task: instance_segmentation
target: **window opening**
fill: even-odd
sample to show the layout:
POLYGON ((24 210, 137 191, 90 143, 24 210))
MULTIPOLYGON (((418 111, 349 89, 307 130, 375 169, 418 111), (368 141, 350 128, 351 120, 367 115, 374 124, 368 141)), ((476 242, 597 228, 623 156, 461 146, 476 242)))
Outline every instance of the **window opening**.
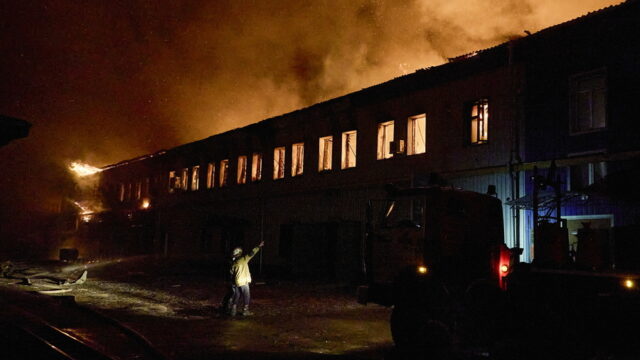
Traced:
POLYGON ((412 155, 425 153, 426 151, 425 131, 426 127, 426 117, 425 113, 420 115, 413 116, 408 119, 407 140, 407 155, 412 155))
POLYGON ((571 80, 570 89, 571 93, 570 97, 571 115, 571 133, 578 133, 595 131, 606 127, 606 85, 605 74, 602 70, 597 72, 591 73, 575 77, 571 80))
POLYGON ((246 184, 247 178, 247 156, 240 156, 238 157, 237 166, 238 166, 237 171, 237 184, 246 184))
POLYGON ((199 170, 201 166, 197 165, 192 167, 191 178, 191 191, 195 191, 199 189, 199 182, 200 174, 199 170))
POLYGON ((206 185, 208 189, 210 189, 214 187, 215 177, 215 164, 213 163, 208 163, 207 168, 207 183, 206 185))
POLYGON ((261 180, 262 170, 262 154, 260 153, 253 153, 252 158, 251 179, 252 182, 260 181, 261 180))
POLYGON ((353 131, 342 132, 342 142, 341 165, 341 169, 351 168, 356 166, 356 155, 357 143, 356 145, 357 137, 357 131, 353 130, 353 131))
POLYGON ((304 157, 304 143, 297 143, 292 145, 292 164, 291 173, 292 177, 294 176, 303 175, 304 157))
POLYGON ((137 181, 136 183, 135 190, 135 199, 138 200, 141 198, 142 190, 142 183, 141 181, 137 181))
POLYGON ((470 111, 470 144, 483 144, 488 142, 489 108, 488 99, 482 99, 472 103, 470 111))
POLYGON ((220 161, 219 172, 219 187, 223 187, 227 185, 228 177, 228 173, 229 161, 230 160, 227 159, 220 161))
POLYGON ((387 121, 389 122, 379 123, 378 126, 377 149, 377 159, 379 160, 391 158, 394 155, 391 151, 391 143, 394 139, 394 121, 387 121))
MULTIPOLYGON (((180 178, 177 176, 175 171, 170 171, 169 174, 169 181, 168 192, 170 193, 174 193, 176 188, 178 188, 180 182, 179 181, 180 178)), ((122 198, 123 200, 124 198, 124 188, 122 188, 123 193, 122 198)))
POLYGON ((284 178, 285 155, 285 147, 278 147, 274 149, 274 154, 273 177, 275 179, 280 179, 284 178))
POLYGON ((181 172, 181 189, 186 191, 187 189, 188 191, 189 179, 189 170, 188 168, 184 168, 181 172))
POLYGON ((333 136, 327 136, 319 138, 319 154, 318 171, 322 172, 323 171, 328 171, 332 169, 332 158, 333 136))

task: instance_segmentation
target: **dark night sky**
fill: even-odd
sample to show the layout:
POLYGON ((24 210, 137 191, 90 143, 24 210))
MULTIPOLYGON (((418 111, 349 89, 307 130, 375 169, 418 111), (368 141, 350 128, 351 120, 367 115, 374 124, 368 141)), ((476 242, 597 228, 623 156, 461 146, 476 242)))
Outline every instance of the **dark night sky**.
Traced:
POLYGON ((39 214, 54 209, 69 177, 64 167, 71 160, 81 160, 100 166, 195 140, 366 87, 415 70, 442 63, 445 59, 493 45, 566 20, 621 1, 603 0, 408 0, 404 1, 360 0, 265 1, 235 0, 199 1, 105 0, 0 0, 0 114, 25 119, 33 124, 30 136, 0 148, 0 236, 9 237, 39 214))

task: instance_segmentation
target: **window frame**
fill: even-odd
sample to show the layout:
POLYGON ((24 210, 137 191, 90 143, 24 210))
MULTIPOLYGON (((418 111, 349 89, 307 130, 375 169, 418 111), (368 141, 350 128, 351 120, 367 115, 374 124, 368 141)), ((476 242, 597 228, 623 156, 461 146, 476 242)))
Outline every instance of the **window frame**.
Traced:
POLYGON ((181 185, 180 188, 183 192, 184 191, 188 190, 190 184, 189 180, 189 176, 190 172, 189 168, 183 168, 180 173, 181 175, 180 181, 181 185))
POLYGON ((252 152, 251 167, 251 180, 252 182, 256 182, 261 181, 262 177, 263 159, 263 154, 260 152, 254 152, 253 154, 252 152))
POLYGON ((224 187, 228 186, 229 161, 229 159, 224 159, 219 162, 219 167, 218 171, 219 177, 219 187, 224 187))
POLYGON ((341 169, 344 170, 354 168, 357 166, 357 130, 356 129, 352 130, 344 131, 343 130, 341 138, 342 138, 341 145, 341 169), (350 156, 348 156, 349 152, 348 149, 351 149, 353 154, 353 164, 349 163, 350 156), (353 142, 348 141, 353 134, 353 142), (353 147, 349 146, 352 143, 355 145, 353 147))
POLYGON ((273 180, 279 180, 285 178, 286 154, 286 147, 284 146, 274 147, 273 156, 273 180), (278 154, 278 156, 275 155, 278 154))
POLYGON ((236 183, 240 185, 248 183, 247 182, 247 163, 248 159, 246 155, 241 155, 237 157, 236 183))
POLYGON ((487 144, 490 142, 491 110, 491 100, 487 97, 482 97, 475 100, 468 102, 465 108, 465 124, 467 131, 466 143, 472 146, 478 146, 487 144), (473 109, 477 106, 477 114, 473 115, 473 109), (481 127, 484 128, 484 138, 481 130, 481 127), (473 140, 475 134, 476 141, 473 140))
POLYGON ((378 123, 377 129, 376 148, 377 148, 376 157, 377 160, 383 160, 392 158, 394 155, 393 151, 391 151, 391 143, 393 143, 395 139, 395 123, 393 119, 388 121, 378 123), (386 130, 390 129, 390 131, 386 130))
POLYGON ((326 172, 332 170, 333 154, 333 135, 328 136, 320 137, 318 141, 318 172, 326 172))
POLYGON ((191 176, 190 187, 191 191, 195 191, 199 190, 200 178, 200 173, 199 168, 200 170, 200 165, 196 165, 191 168, 191 176))
POLYGON ((304 142, 298 142, 300 143, 295 143, 291 145, 291 176, 294 177, 303 175, 304 171, 304 142))
POLYGON ((427 150, 426 134, 426 113, 422 113, 407 117, 407 135, 406 154, 409 156, 424 154, 426 154, 427 150), (416 145, 415 139, 416 137, 414 133, 413 136, 411 132, 414 128, 411 124, 421 119, 422 119, 423 123, 423 132, 422 137, 423 151, 415 151, 416 145))
POLYGON ((572 75, 569 79, 569 94, 568 98, 569 106, 569 135, 579 135, 603 131, 608 128, 608 114, 607 110, 608 104, 608 88, 607 73, 605 68, 601 68, 590 71, 572 75), (577 94, 589 92, 590 96, 590 121, 592 127, 594 122, 594 90, 602 90, 602 107, 603 125, 599 127, 581 128, 579 114, 579 102, 577 94), (589 91, 581 90, 580 83, 589 81, 602 80, 602 88, 588 88, 589 91))
POLYGON ((209 162, 207 165, 207 181, 206 185, 207 189, 211 189, 215 187, 216 166, 215 162, 209 162))

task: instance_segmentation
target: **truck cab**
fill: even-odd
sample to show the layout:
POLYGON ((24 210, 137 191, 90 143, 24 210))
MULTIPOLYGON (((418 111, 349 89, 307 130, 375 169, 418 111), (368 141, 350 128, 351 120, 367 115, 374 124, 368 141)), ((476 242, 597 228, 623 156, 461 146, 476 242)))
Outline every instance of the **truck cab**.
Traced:
MULTIPOLYGON (((498 311, 503 297, 501 288, 510 266, 510 250, 504 245, 503 234, 502 207, 499 199, 488 195, 446 187, 428 187, 389 191, 389 197, 369 200, 367 211, 367 231, 363 248, 367 282, 357 291, 360 303, 372 302, 392 307, 391 332, 397 346, 411 351, 446 351, 447 344, 459 337, 461 326, 483 337, 498 325, 488 317, 498 311)), ((474 335, 465 330, 464 337, 473 339, 474 335)))

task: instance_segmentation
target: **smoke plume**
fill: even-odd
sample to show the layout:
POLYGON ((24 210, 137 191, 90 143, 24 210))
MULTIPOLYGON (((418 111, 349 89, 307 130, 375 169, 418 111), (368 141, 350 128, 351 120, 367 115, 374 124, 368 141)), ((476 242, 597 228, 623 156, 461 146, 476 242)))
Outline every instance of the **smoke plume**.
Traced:
POLYGON ((77 159, 99 166, 192 141, 354 91, 423 68, 444 62, 448 58, 491 46, 504 41, 566 20, 620 1, 602 0, 415 0, 397 1, 363 0, 263 1, 251 0, 185 1, 119 0, 110 1, 27 0, 0 2, 2 38, 0 64, 0 113, 33 122, 31 136, 0 148, 0 164, 5 172, 0 180, 0 222, 5 230, 19 216, 55 210, 58 199, 70 182, 64 169, 69 161, 77 159))

